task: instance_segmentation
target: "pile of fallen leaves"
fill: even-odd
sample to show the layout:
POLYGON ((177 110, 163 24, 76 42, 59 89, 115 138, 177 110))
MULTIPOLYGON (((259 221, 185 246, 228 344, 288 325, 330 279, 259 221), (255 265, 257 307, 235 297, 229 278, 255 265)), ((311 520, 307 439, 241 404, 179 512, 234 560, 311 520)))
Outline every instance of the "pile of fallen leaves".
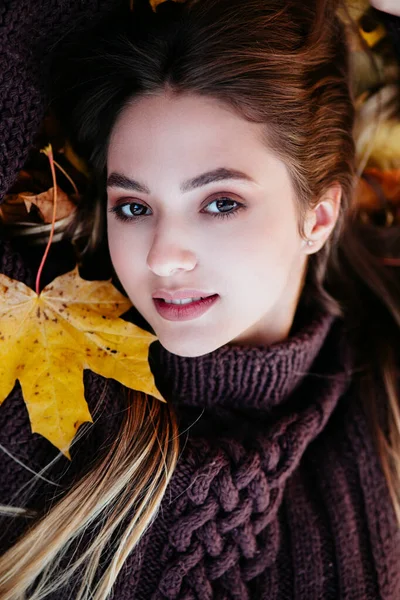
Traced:
POLYGON ((356 115, 354 134, 358 164, 358 183, 356 188, 354 209, 361 222, 387 227, 400 226, 400 66, 391 41, 386 30, 368 0, 347 0, 347 11, 341 11, 340 15, 346 26, 352 69, 352 84, 355 101, 356 115))

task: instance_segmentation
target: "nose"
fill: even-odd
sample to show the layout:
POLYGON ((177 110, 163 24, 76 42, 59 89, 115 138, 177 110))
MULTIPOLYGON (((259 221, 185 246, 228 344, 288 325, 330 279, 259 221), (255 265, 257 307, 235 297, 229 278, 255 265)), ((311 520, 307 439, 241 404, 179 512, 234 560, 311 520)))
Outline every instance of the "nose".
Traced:
POLYGON ((164 277, 168 276, 178 271, 185 270, 190 271, 196 266, 196 254, 186 246, 188 245, 184 243, 179 244, 176 239, 178 237, 170 231, 167 235, 161 235, 159 234, 155 237, 147 258, 147 265, 157 276, 164 277))

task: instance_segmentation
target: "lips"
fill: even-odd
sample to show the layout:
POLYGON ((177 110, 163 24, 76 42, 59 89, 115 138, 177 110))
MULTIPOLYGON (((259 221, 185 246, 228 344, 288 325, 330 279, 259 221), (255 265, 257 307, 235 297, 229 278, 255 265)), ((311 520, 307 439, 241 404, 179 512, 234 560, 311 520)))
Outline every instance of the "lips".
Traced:
POLYGON ((182 321, 191 320, 201 316, 211 308, 216 303, 219 298, 219 294, 215 294, 203 299, 185 304, 166 303, 163 299, 153 298, 154 303, 158 313, 167 320, 172 321, 182 321))
POLYGON ((193 289, 182 289, 173 291, 173 290, 160 289, 155 291, 152 295, 153 299, 174 300, 179 300, 191 298, 208 298, 216 294, 215 293, 209 292, 193 289))
MULTIPOLYGON (((182 300, 191 300, 191 302, 198 301, 199 299, 203 300, 207 298, 213 296, 211 295, 207 296, 197 297, 190 297, 180 299, 182 300)), ((161 298, 155 298, 157 299, 167 303, 178 303, 177 299, 172 300, 161 298)))

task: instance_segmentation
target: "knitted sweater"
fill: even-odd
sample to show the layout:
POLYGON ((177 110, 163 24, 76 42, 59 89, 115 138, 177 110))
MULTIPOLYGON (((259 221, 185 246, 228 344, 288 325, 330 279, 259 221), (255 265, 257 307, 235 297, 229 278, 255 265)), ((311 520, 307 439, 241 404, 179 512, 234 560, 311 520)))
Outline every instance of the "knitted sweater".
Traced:
MULTIPOLYGON (((359 399, 352 386, 352 354, 348 346, 343 322, 316 307, 311 311, 300 302, 289 337, 268 347, 227 345, 200 357, 180 357, 170 353, 157 341, 150 346, 150 363, 158 389, 177 411, 181 436, 181 454, 155 521, 128 558, 115 583, 115 600, 294 599, 298 600, 323 599, 397 600, 400 596, 400 537, 386 484, 359 399)), ((34 488, 26 491, 32 475, 21 463, 38 472, 58 454, 48 440, 31 432, 26 408, 18 384, 0 408, 0 445, 4 451, 0 473, 0 501, 41 510, 55 493, 54 484, 39 480, 34 488)), ((85 393, 91 412, 103 393, 102 411, 84 435, 71 449, 72 463, 64 457, 43 475, 67 488, 74 475, 95 456, 101 446, 116 435, 124 407, 120 383, 84 371, 85 393)), ((9 547, 30 522, 2 517, 0 542, 3 550, 9 547)), ((31 281, 20 259, 4 244, 1 267, 6 274, 31 281)), ((59 590, 52 600, 66 600, 72 596, 59 590)))
MULTIPOLYGON (((400 596, 400 537, 386 483, 352 378, 352 358, 342 321, 316 307, 311 311, 300 304, 288 339, 265 348, 227 345, 198 358, 184 358, 169 353, 157 342, 151 345, 150 362, 158 389, 176 407, 181 435, 181 454, 156 519, 124 564, 115 585, 115 600, 156 600, 311 599, 398 600, 400 596)), ((46 71, 52 45, 72 27, 82 30, 121 2, 102 0, 76 1, 24 0, 22 13, 20 0, 2 0, 0 7, 0 197, 6 192, 23 166, 46 109, 46 71)), ((44 438, 32 432, 18 382, 0 408, 0 446, 3 451, 0 472, 0 502, 42 510, 55 494, 54 481, 66 487, 118 428, 124 407, 121 384, 84 371, 85 394, 91 412, 103 393, 102 412, 87 432, 71 449, 71 463, 64 456, 31 487, 32 472, 44 468, 59 452, 44 438)), ((26 258, 19 255, 9 242, 0 242, 0 271, 34 287, 34 273, 29 271, 26 258)), ((2 551, 10 547, 30 523, 29 519, 1 517, 0 544, 2 551)), ((52 600, 65 600, 71 596, 59 590, 52 600)))

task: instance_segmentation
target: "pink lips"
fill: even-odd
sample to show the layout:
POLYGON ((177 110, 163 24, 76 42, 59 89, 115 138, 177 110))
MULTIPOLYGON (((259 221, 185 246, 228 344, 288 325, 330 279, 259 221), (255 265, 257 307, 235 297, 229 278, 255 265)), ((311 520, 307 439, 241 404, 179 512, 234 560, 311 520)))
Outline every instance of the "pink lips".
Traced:
POLYGON ((214 295, 213 292, 209 292, 201 291, 193 289, 169 290, 164 290, 160 289, 155 291, 152 295, 153 298, 157 298, 167 300, 180 300, 190 298, 205 298, 214 295))
POLYGON ((219 297, 218 293, 212 296, 187 304, 173 304, 167 303, 163 300, 158 298, 153 298, 155 306, 159 314, 164 318, 171 321, 182 321, 194 319, 202 315, 215 304, 219 297))

